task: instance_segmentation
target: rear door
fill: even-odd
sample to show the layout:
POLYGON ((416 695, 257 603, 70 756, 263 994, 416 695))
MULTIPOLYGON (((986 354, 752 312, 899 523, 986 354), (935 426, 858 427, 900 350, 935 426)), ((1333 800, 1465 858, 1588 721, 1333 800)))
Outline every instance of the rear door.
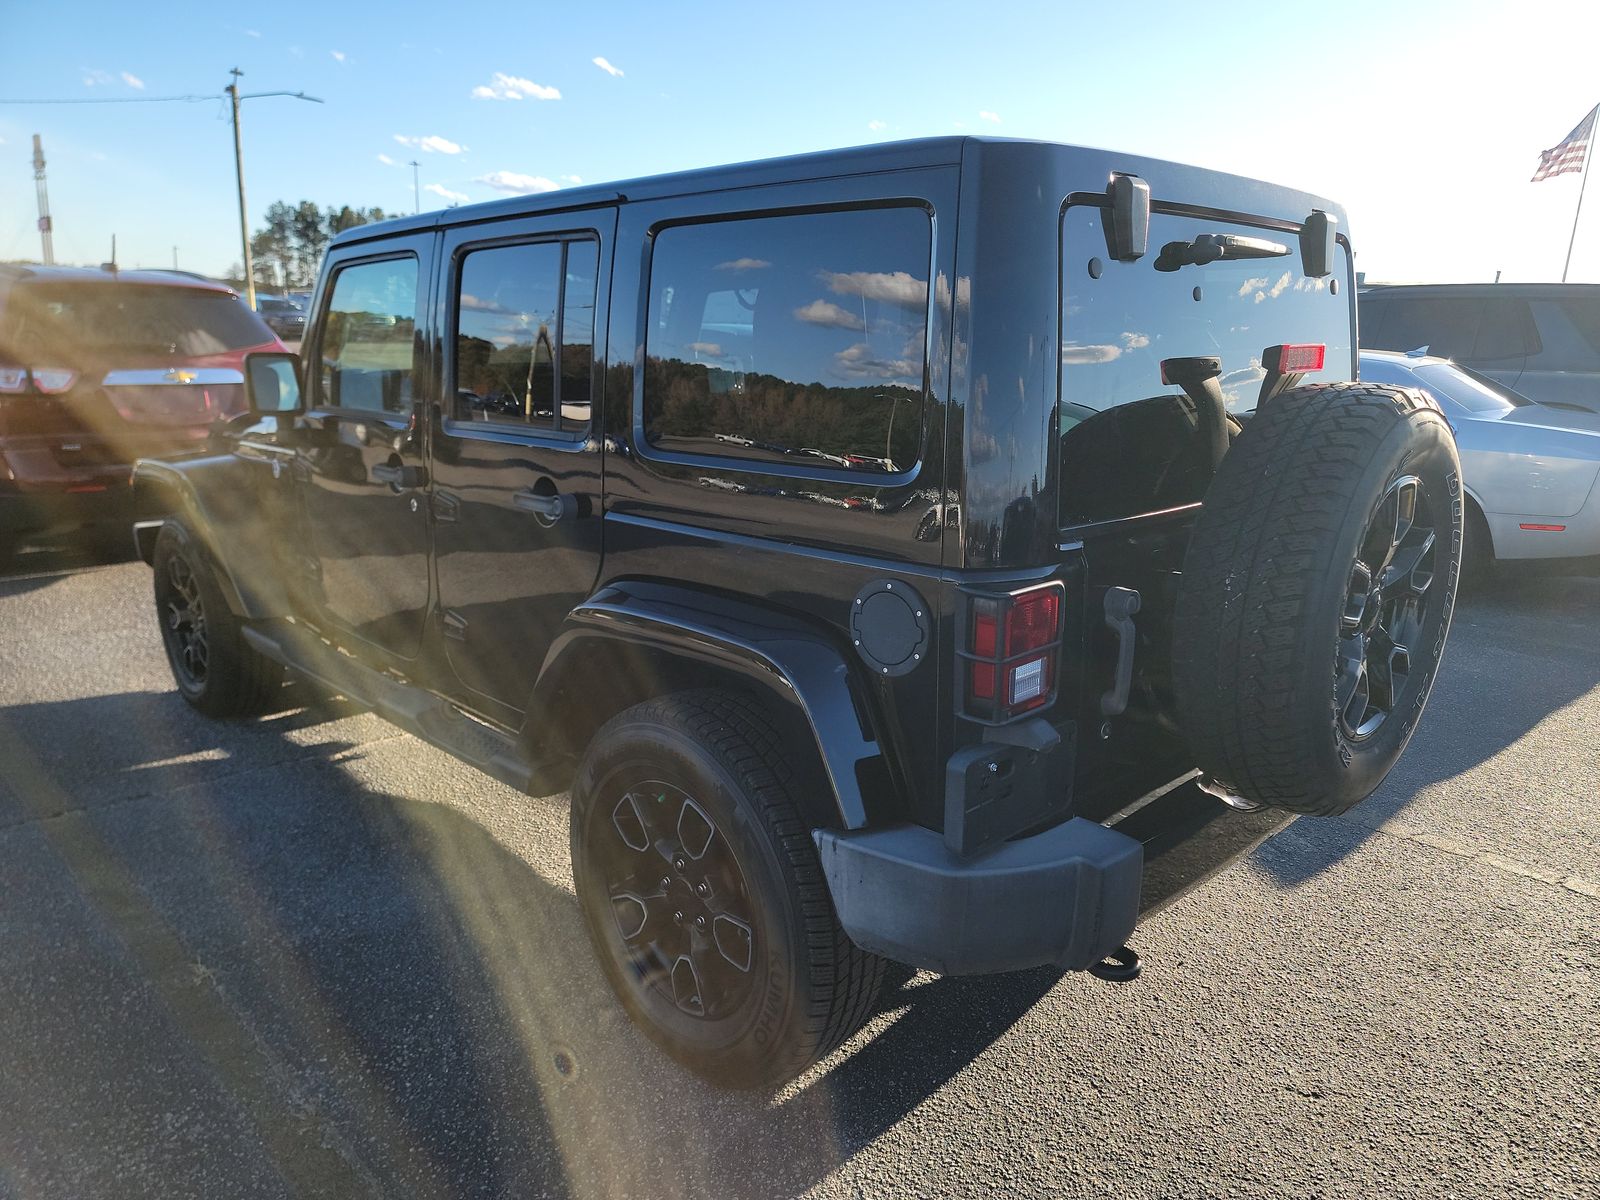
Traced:
POLYGON ((432 453, 435 560, 444 645, 455 674, 469 690, 515 710, 525 708, 550 641, 571 609, 589 594, 599 571, 601 548, 602 441, 598 419, 602 330, 595 315, 605 310, 616 210, 606 209, 463 228, 446 233, 440 256, 446 266, 439 302, 445 387, 434 413, 432 453))
POLYGON ((1190 357, 1220 357, 1220 382, 1232 430, 1254 410, 1265 374, 1262 363, 1268 346, 1313 343, 1325 346, 1324 367, 1306 382, 1345 380, 1354 377, 1353 290, 1348 254, 1341 250, 1331 277, 1308 278, 1302 270, 1294 227, 1242 224, 1237 217, 1153 208, 1149 230, 1150 253, 1130 263, 1108 258, 1101 206, 1073 203, 1062 217, 1062 339, 1058 438, 1061 542, 1065 553, 1081 547, 1089 579, 1080 627, 1088 632, 1079 704, 1079 728, 1115 732, 1079 740, 1076 789, 1081 811, 1093 813, 1097 798, 1122 802, 1172 778, 1184 768, 1182 743, 1174 737, 1170 680, 1173 610, 1190 531, 1211 477, 1211 460, 1196 404, 1179 387, 1163 383, 1163 360, 1190 357), (1105 598, 1112 587, 1136 590, 1142 603, 1132 622, 1135 650, 1126 714, 1108 726, 1103 699, 1116 682, 1118 641, 1106 619, 1105 598), (1201 234, 1230 234, 1268 240, 1284 251, 1278 255, 1157 270, 1158 247, 1194 242, 1201 234))
POLYGON ((297 465, 305 527, 304 568, 323 620, 366 646, 407 660, 418 654, 429 598, 428 529, 424 487, 427 481, 418 413, 432 392, 424 319, 435 235, 429 233, 346 247, 331 254, 319 298, 320 316, 305 355, 308 390, 307 434, 297 465))

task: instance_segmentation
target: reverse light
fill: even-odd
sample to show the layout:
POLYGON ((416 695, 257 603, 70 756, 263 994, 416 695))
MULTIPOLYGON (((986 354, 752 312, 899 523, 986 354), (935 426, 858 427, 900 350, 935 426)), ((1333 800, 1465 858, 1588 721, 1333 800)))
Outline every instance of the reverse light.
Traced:
POLYGON ((968 646, 961 653, 967 669, 967 716, 991 723, 1001 723, 1048 704, 1054 698, 1060 639, 1062 589, 1055 583, 1005 595, 974 595, 970 601, 968 646))
POLYGON ((1326 350, 1325 344, 1285 344, 1266 348, 1263 354, 1262 365, 1266 372, 1287 375, 1324 370, 1326 350))
POLYGON ((21 392, 27 388, 28 372, 26 368, 12 367, 0 367, 0 393, 12 394, 21 392))
POLYGON ((69 369, 61 368, 33 368, 32 374, 35 390, 45 394, 58 394, 68 391, 77 380, 77 372, 69 369))

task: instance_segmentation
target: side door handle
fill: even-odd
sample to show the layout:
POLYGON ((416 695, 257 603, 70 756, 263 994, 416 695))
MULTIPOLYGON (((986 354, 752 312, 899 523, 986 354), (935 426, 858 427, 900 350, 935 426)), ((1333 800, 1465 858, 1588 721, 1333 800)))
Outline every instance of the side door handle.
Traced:
POLYGON ((1100 703, 1102 714, 1106 716, 1119 716, 1126 710, 1131 689, 1136 638, 1136 629, 1133 617, 1141 608, 1141 597, 1138 591, 1122 587, 1111 587, 1106 591, 1103 602, 1104 623, 1116 636, 1118 648, 1113 686, 1102 695, 1100 703))
POLYGON ((545 494, 528 489, 514 493, 512 500, 514 507, 521 511, 531 513, 542 525, 551 526, 575 514, 576 504, 573 496, 557 493, 545 494))
POLYGON ((369 472, 370 478, 374 481, 387 484, 396 491, 413 490, 425 486, 427 482, 427 473, 425 468, 415 465, 379 464, 371 467, 369 472))

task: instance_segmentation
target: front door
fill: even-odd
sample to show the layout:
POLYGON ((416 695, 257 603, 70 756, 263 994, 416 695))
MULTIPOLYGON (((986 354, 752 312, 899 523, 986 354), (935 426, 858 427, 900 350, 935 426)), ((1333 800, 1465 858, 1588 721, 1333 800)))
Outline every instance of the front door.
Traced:
POLYGON ((305 355, 308 389, 307 433, 297 464, 305 525, 303 555, 311 595, 325 622, 368 646, 405 659, 417 656, 429 600, 428 543, 424 453, 419 434, 419 409, 430 393, 424 323, 433 234, 426 234, 335 252, 319 297, 321 313, 305 355))
POLYGON ((599 415, 603 331, 595 315, 606 310, 614 208, 450 230, 441 246, 441 261, 448 263, 438 301, 445 385, 433 416, 432 445, 434 546, 443 643, 457 677, 471 691, 517 711, 526 707, 547 648, 570 610, 589 595, 599 572, 602 522, 602 444, 599 415))

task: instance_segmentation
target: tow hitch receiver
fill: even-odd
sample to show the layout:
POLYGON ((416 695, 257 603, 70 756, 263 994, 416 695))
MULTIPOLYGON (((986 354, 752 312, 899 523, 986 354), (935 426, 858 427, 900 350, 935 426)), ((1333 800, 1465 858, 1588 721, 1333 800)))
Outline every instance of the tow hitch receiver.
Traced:
POLYGON ((1142 974, 1142 960, 1139 954, 1129 946, 1123 945, 1088 968, 1090 974, 1104 981, 1114 983, 1131 983, 1142 974))

